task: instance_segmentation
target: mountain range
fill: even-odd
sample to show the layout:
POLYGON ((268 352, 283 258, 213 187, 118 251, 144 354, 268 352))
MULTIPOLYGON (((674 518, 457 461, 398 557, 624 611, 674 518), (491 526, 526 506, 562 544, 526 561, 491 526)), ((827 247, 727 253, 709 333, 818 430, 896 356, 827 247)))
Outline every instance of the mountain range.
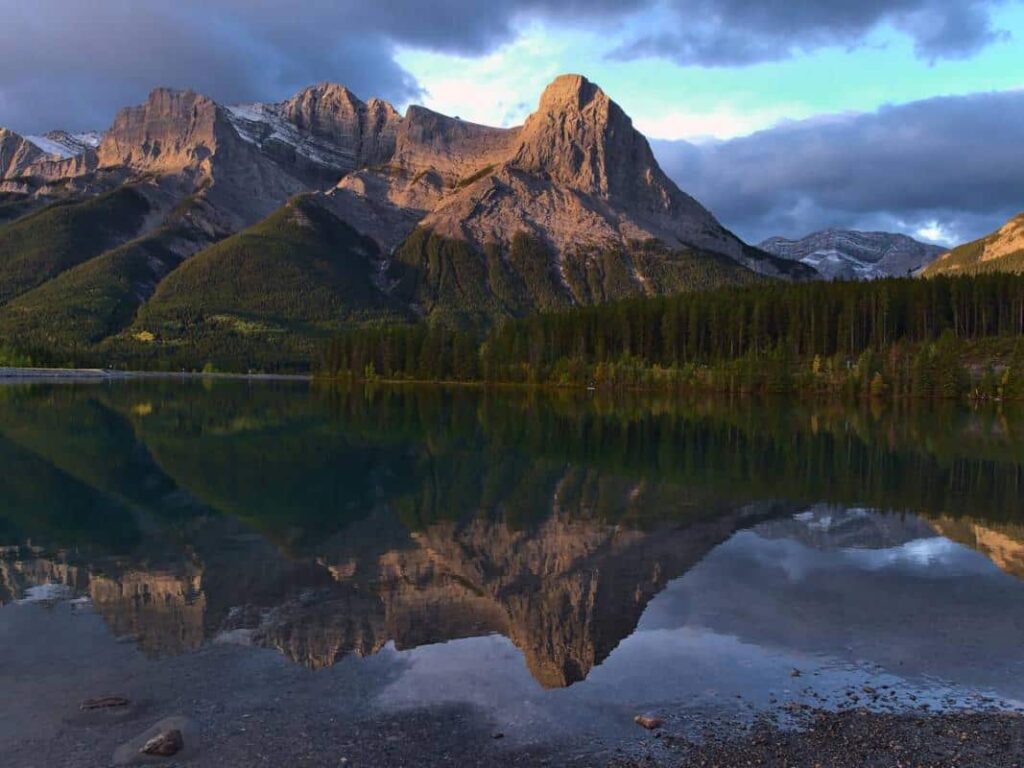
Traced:
POLYGON ((100 135, 54 132, 35 138, 0 130, 0 335, 31 348, 159 355, 178 349, 271 339, 314 339, 354 321, 430 318, 477 326, 505 317, 638 295, 654 295, 769 278, 812 279, 814 269, 745 244, 665 175, 629 117, 601 89, 580 75, 564 75, 545 88, 536 111, 518 128, 491 128, 411 105, 403 116, 383 100, 362 101, 342 86, 323 82, 279 103, 224 106, 194 92, 156 89, 144 104, 119 111, 110 129, 100 135))
POLYGON ((630 119, 601 89, 580 75, 562 75, 545 88, 535 112, 519 127, 494 129, 411 105, 403 115, 384 100, 362 101, 342 85, 321 82, 282 102, 225 106, 192 91, 155 89, 144 104, 122 109, 104 133, 55 131, 28 137, 0 128, 0 339, 44 363, 129 361, 138 365, 189 365, 240 351, 251 365, 309 363, 329 335, 358 323, 432 320, 478 330, 500 319, 620 299, 771 280, 852 279, 1021 269, 1024 217, 1015 218, 997 233, 944 254, 941 249, 898 234, 830 229, 798 239, 770 238, 756 247, 744 243, 666 175, 630 119))
POLYGON ((761 242, 758 247, 777 256, 801 262, 813 268, 825 279, 873 279, 883 277, 901 277, 916 274, 946 251, 940 246, 922 243, 902 234, 835 229, 827 229, 795 240, 774 237, 761 242))

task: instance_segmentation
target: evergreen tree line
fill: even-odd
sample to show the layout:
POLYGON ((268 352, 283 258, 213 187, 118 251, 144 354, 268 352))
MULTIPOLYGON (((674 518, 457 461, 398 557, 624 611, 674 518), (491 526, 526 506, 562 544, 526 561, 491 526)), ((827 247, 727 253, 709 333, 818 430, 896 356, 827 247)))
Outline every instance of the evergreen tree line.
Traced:
POLYGON ((689 387, 736 391, 821 390, 854 394, 953 397, 973 392, 977 397, 1024 397, 1024 361, 1019 351, 990 369, 968 364, 965 353, 982 339, 1005 338, 1013 348, 1024 332, 1024 276, 1001 274, 967 277, 794 284, 778 283, 653 298, 642 298, 507 321, 479 337, 440 326, 393 326, 354 330, 333 341, 324 360, 323 374, 334 377, 666 388, 689 387))

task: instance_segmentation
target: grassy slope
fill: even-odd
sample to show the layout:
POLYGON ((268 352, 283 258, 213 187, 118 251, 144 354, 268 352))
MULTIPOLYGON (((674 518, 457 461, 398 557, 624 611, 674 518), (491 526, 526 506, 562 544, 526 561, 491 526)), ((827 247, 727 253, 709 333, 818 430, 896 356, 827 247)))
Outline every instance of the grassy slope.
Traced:
POLYGON ((148 201, 132 187, 121 187, 109 193, 84 201, 64 201, 55 203, 0 227, 0 305, 67 270, 127 241, 139 231, 150 208, 148 201))
POLYGON ((295 199, 259 223, 191 257, 163 281, 140 313, 140 327, 169 333, 183 325, 206 322, 210 317, 229 316, 273 324, 308 323, 334 324, 350 319, 381 314, 388 309, 386 300, 373 284, 372 273, 376 245, 306 197, 295 199))
POLYGON ((431 318, 479 329, 497 319, 608 301, 648 292, 662 294, 755 281, 754 274, 729 260, 697 252, 671 251, 654 244, 635 244, 624 250, 583 250, 564 260, 564 269, 541 242, 522 233, 505 245, 490 244, 481 255, 463 241, 448 240, 418 229, 396 252, 391 277, 399 281, 393 299, 379 291, 373 279, 378 248, 307 196, 297 198, 261 222, 182 261, 172 245, 193 235, 178 219, 143 237, 124 242, 139 226, 148 206, 136 191, 126 188, 86 202, 59 203, 0 228, 0 336, 44 361, 93 365, 121 362, 142 367, 198 367, 209 361, 222 368, 302 367, 318 357, 323 339, 347 324, 407 318, 409 302, 431 318), (648 281, 642 287, 635 277, 639 271, 648 281))
POLYGON ((564 259, 564 272, 560 275, 555 258, 542 242, 521 232, 506 246, 490 243, 479 255, 466 242, 447 239, 419 228, 396 250, 391 275, 398 280, 396 295, 421 307, 430 319, 454 320, 461 325, 485 325, 499 317, 516 317, 539 311, 557 311, 575 304, 589 305, 648 293, 667 294, 755 282, 762 278, 727 258, 697 251, 671 251, 657 243, 637 243, 624 250, 591 248, 564 259), (635 278, 635 271, 644 275, 648 282, 644 287, 635 278))
POLYGON ((658 295, 668 295, 735 285, 749 285, 766 279, 725 256, 696 250, 670 250, 656 241, 632 244, 624 258, 621 254, 604 251, 598 264, 604 269, 594 269, 593 262, 588 262, 587 279, 592 298, 579 303, 601 303, 640 294, 629 277, 628 262, 632 262, 639 274, 643 274, 647 280, 646 293, 658 295))
POLYGON ((133 326, 102 344, 103 355, 145 366, 195 367, 205 361, 231 368, 301 367, 319 356, 319 341, 347 323, 402 317, 402 313, 373 283, 377 247, 308 197, 298 197, 253 226, 191 256, 158 283, 152 298, 140 308, 133 326))
MULTIPOLYGON (((997 272, 1009 272, 1024 273, 1024 249, 1016 251, 1000 257, 986 261, 981 260, 987 244, 996 238, 999 233, 994 233, 957 247, 927 267, 922 275, 929 277, 942 274, 953 275, 963 274, 967 275, 997 272)), ((1024 213, 1014 219, 1019 228, 1024 228, 1024 213)))
POLYGON ((152 293, 160 279, 182 261, 173 248, 175 241, 196 236, 188 228, 178 224, 172 224, 100 255, 61 274, 0 308, 0 337, 17 339, 22 346, 37 349, 64 350, 93 344, 131 324, 138 308, 152 293))
POLYGON ((45 204, 45 202, 27 195, 12 193, 0 193, 0 225, 7 223, 30 213, 45 204))

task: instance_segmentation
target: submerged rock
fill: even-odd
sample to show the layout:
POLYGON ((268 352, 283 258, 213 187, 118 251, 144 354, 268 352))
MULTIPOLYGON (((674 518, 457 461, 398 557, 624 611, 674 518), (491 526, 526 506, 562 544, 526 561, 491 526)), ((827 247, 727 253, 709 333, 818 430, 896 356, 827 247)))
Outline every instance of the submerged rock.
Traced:
POLYGON ((128 698, 120 696, 106 696, 96 698, 86 699, 80 705, 80 709, 84 711, 125 707, 130 703, 128 698))
POLYGON ((184 739, 180 730, 176 729, 162 732, 148 740, 139 751, 144 754, 158 756, 172 756, 178 753, 184 746, 184 739))
POLYGON ((157 722, 140 734, 118 747, 113 756, 112 763, 119 766, 135 765, 155 762, 152 758, 162 758, 174 756, 178 760, 190 760, 196 753, 201 741, 199 728, 195 722, 185 716, 171 716, 157 722))

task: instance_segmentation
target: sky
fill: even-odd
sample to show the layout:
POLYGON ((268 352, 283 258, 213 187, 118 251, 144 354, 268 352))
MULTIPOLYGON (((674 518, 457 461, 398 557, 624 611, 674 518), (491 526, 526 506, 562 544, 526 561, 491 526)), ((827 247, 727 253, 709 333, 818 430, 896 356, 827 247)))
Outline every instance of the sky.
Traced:
POLYGON ((279 100, 316 81, 340 81, 364 98, 385 97, 402 108, 413 102, 469 120, 496 125, 517 125, 531 112, 544 86, 557 74, 578 71, 600 85, 648 136, 665 171, 685 190, 706 204, 725 225, 752 243, 773 235, 796 237, 827 227, 892 230, 948 245, 982 235, 1024 209, 1024 0, 579 0, 513 0, 508 2, 384 0, 0 0, 0 124, 22 133, 106 128, 119 107, 139 102, 156 86, 192 88, 225 103, 279 100))

